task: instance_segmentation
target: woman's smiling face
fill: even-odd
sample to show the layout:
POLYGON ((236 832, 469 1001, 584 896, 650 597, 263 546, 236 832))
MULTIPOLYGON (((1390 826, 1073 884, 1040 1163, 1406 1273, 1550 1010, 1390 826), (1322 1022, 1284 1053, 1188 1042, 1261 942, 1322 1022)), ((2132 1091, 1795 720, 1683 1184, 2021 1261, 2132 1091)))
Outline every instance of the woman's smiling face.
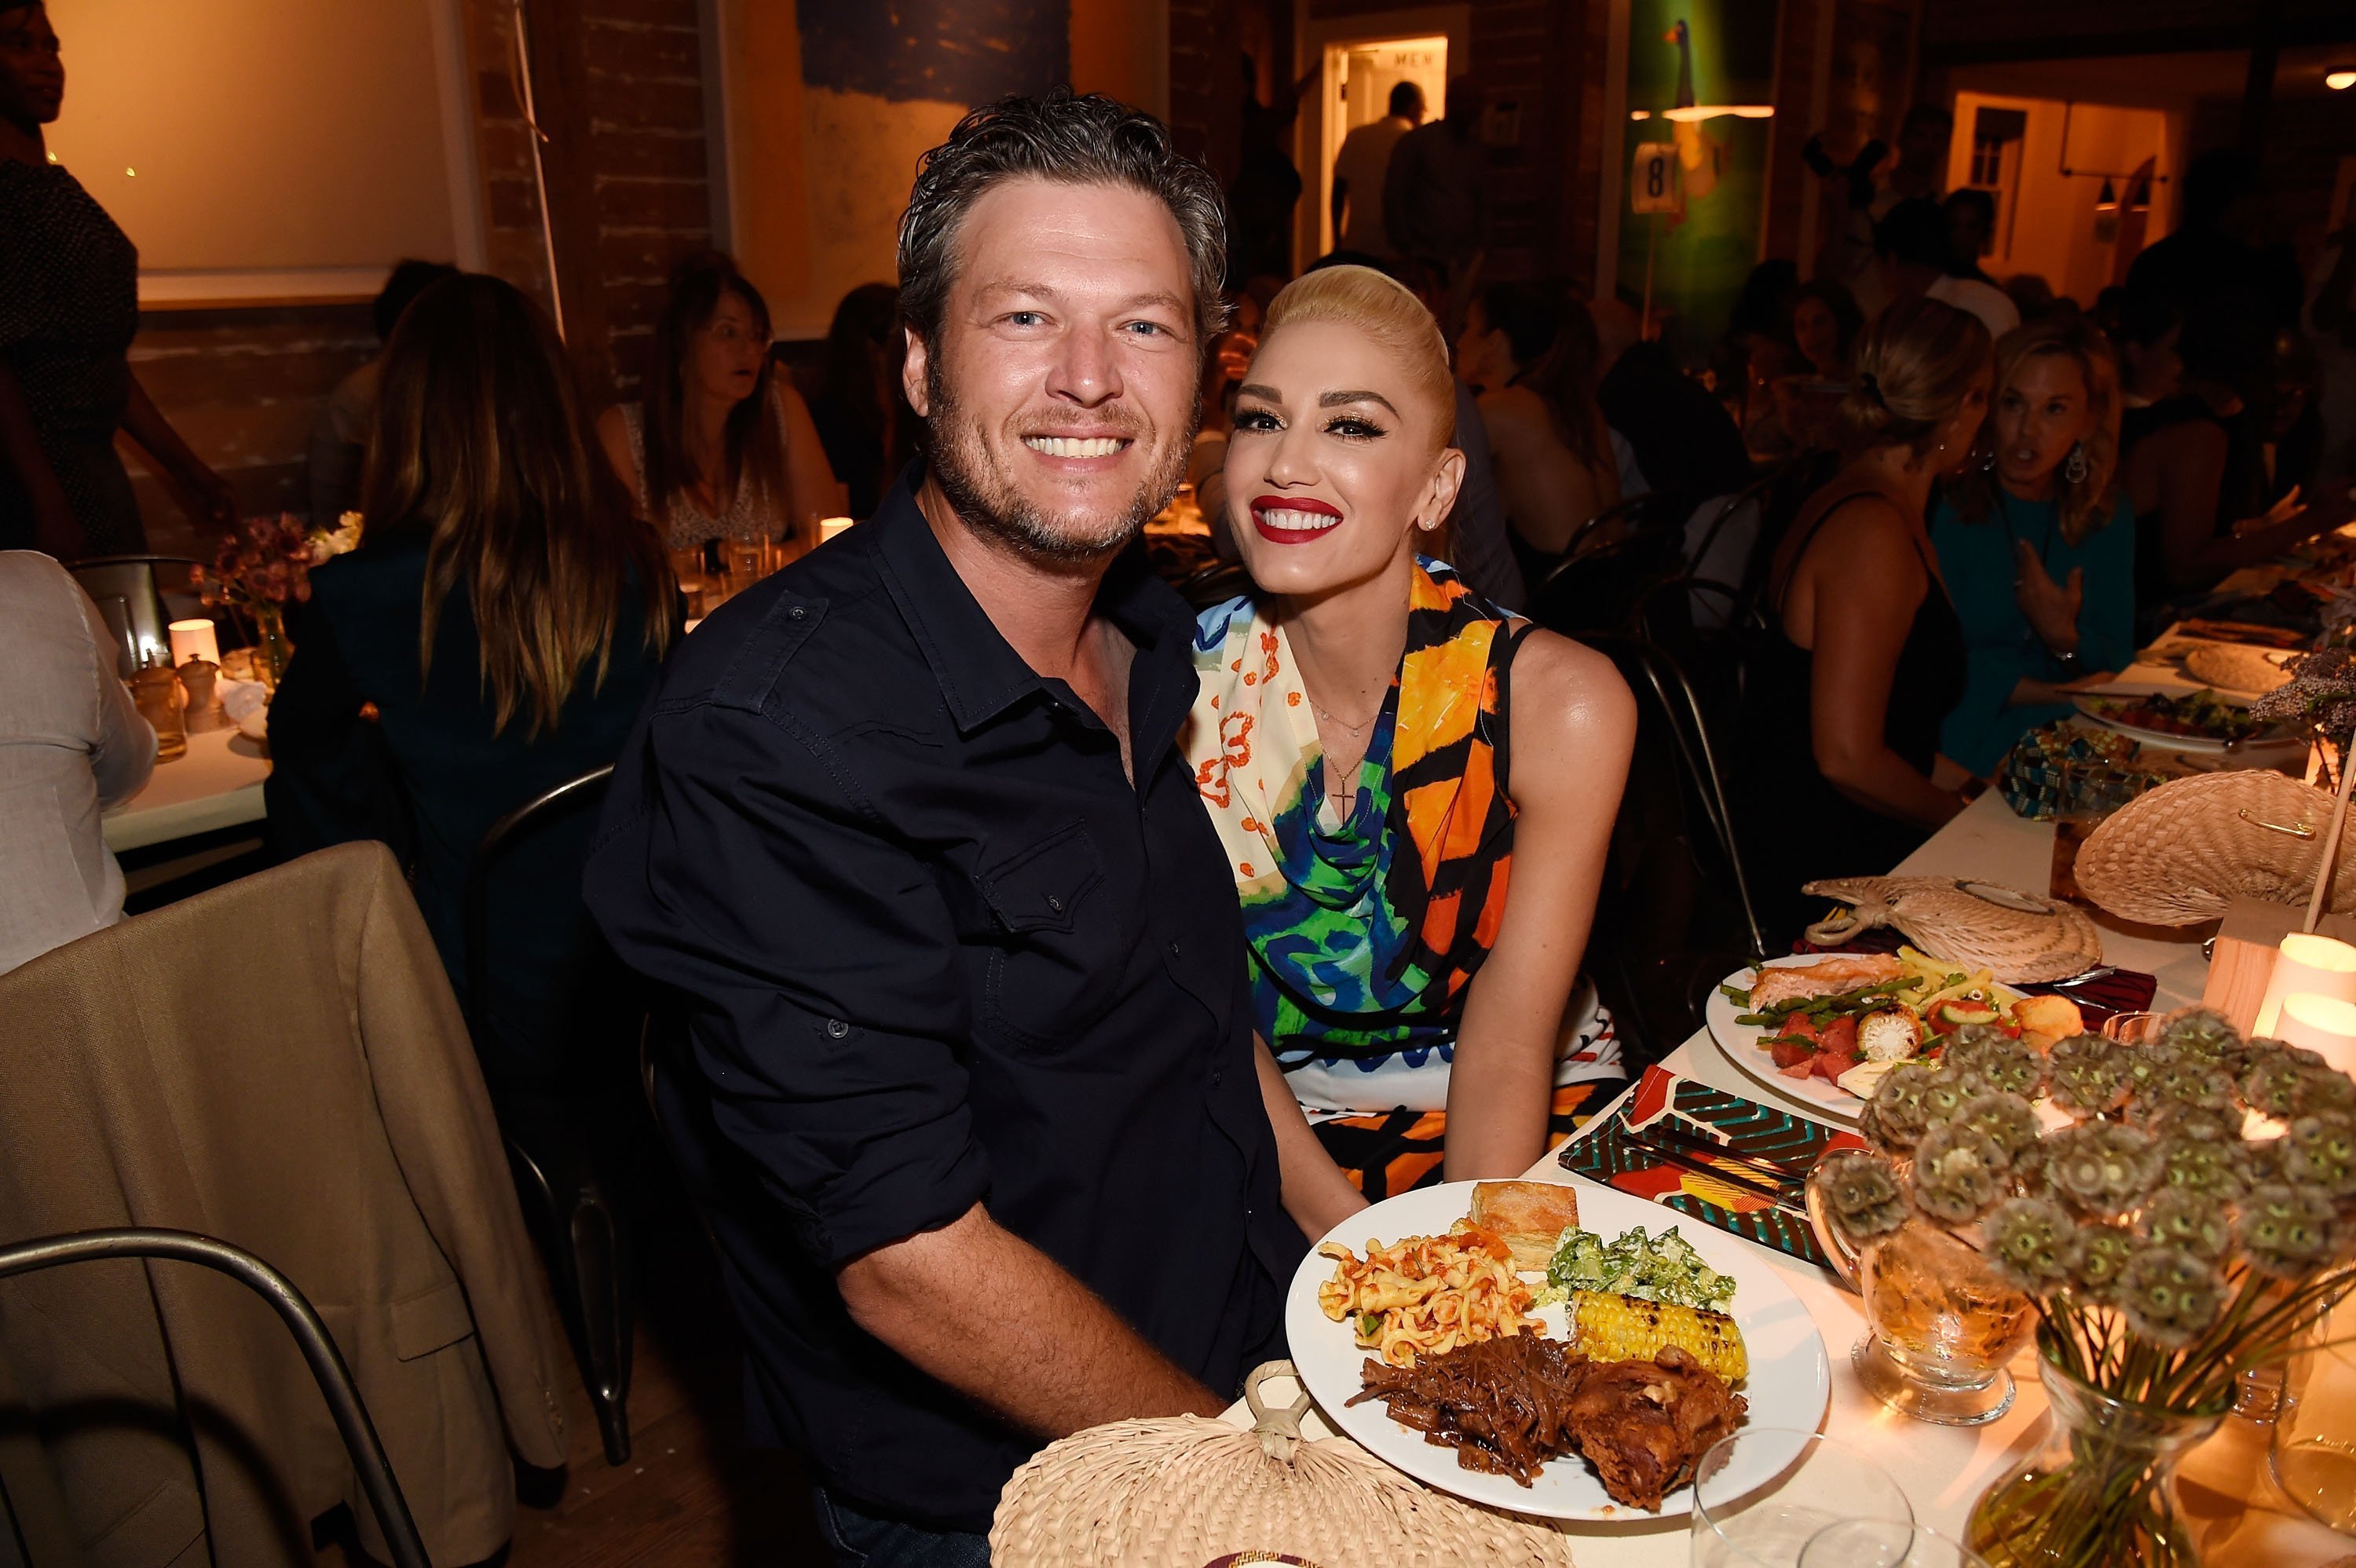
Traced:
POLYGON ((1404 559, 1419 525, 1437 525, 1449 512, 1463 471, 1462 453, 1440 443, 1441 418, 1392 349, 1347 322, 1312 320, 1286 324, 1265 336, 1239 390, 1225 469, 1231 526, 1248 572, 1263 592, 1291 597, 1316 596, 1373 580, 1404 559))

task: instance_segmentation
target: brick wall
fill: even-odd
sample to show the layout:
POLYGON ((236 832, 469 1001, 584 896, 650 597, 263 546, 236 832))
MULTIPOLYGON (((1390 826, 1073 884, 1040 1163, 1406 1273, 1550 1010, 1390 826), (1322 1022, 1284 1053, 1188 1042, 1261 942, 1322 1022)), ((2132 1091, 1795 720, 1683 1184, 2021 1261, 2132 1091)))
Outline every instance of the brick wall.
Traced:
MULTIPOLYGON (((583 143, 595 247, 584 270, 597 293, 575 316, 595 325, 597 341, 578 346, 593 403, 634 391, 668 269, 680 255, 712 243, 696 0, 581 0, 560 8, 573 32, 534 43, 575 49, 582 91, 566 112, 583 143)), ((143 384, 192 448, 234 485, 243 515, 308 508, 305 445, 320 400, 377 348, 367 304, 345 301, 251 308, 145 311, 131 358, 143 384)), ((477 138, 489 270, 547 303, 548 273, 529 130, 516 90, 509 9, 503 0, 467 0, 469 66, 476 88, 477 138)), ((128 443, 123 443, 152 545, 158 552, 209 557, 213 545, 181 516, 128 443)))

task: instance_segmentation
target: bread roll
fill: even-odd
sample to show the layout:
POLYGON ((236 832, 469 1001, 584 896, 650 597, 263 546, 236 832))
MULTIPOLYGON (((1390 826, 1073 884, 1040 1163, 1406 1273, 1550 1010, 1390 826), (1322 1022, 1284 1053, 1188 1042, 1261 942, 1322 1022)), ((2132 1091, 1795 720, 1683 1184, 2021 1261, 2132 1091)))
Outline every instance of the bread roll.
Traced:
POLYGON ((1512 1180, 1476 1183, 1470 1216, 1472 1222, 1498 1237, 1510 1248, 1516 1271, 1541 1272, 1549 1264, 1562 1231, 1579 1226, 1580 1219, 1575 1189, 1568 1185, 1550 1182, 1512 1180))

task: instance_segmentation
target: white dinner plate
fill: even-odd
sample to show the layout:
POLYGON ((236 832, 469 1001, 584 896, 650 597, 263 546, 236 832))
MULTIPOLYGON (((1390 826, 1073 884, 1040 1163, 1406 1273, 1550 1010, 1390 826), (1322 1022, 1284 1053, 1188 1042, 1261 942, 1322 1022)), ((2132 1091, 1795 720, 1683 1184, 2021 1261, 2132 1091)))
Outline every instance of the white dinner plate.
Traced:
POLYGON ((2073 704, 2081 714, 2110 730, 2156 750, 2192 753, 2222 754, 2234 749, 2248 750, 2267 745, 2278 739, 2263 733, 2239 742, 2207 737, 2173 734, 2144 728, 2104 714, 2096 699, 2099 696, 2115 699, 2120 695, 2106 692, 2081 694, 2073 698, 2073 704))
MULTIPOLYGON (((1763 1026, 1740 1024, 1737 1020, 1748 1008, 1731 1002, 1719 988, 1713 987, 1706 1002, 1705 1019, 1708 1031, 1726 1056, 1745 1073, 1784 1096, 1807 1103, 1845 1125, 1856 1126, 1865 1103, 1847 1090, 1819 1077, 1793 1077, 1782 1073, 1763 1042, 1768 1033, 1763 1026)), ((1833 955, 1791 955, 1765 961, 1772 967, 1798 967, 1813 965, 1833 955)), ((1756 975, 1752 967, 1744 967, 1726 976, 1723 983, 1747 992, 1756 975)))
MULTIPOLYGON (((1750 1402, 1746 1425, 1792 1430, 1791 1441, 1741 1453, 1727 1480, 1737 1492, 1768 1482, 1799 1455, 1800 1431, 1814 1431, 1829 1401, 1829 1368, 1823 1340, 1808 1311, 1776 1273, 1766 1253, 1748 1243, 1648 1201, 1584 1180, 1575 1180, 1582 1227, 1611 1240, 1639 1224, 1654 1236, 1674 1224, 1710 1267, 1734 1277, 1738 1286, 1729 1308, 1746 1342, 1750 1373, 1740 1391, 1750 1402)), ((1575 1452, 1547 1463, 1528 1488, 1505 1477, 1464 1469, 1452 1448, 1427 1443, 1423 1433, 1394 1421, 1379 1398, 1348 1405, 1362 1390, 1362 1370, 1370 1353, 1357 1349, 1350 1325, 1327 1318, 1318 1302, 1318 1289, 1338 1265, 1312 1251, 1297 1271, 1286 1301, 1286 1327, 1291 1360, 1303 1384, 1333 1426, 1395 1467, 1437 1488, 1502 1509, 1555 1519, 1612 1521, 1656 1517, 1609 1499, 1593 1469, 1575 1452)), ((1474 1183, 1458 1182, 1409 1192, 1360 1211, 1320 1240, 1343 1243, 1363 1256, 1369 1240, 1387 1245, 1411 1235, 1442 1235, 1469 1211, 1474 1183)), ((1567 1334, 1565 1308, 1556 1305, 1536 1314, 1552 1338, 1567 1334)), ((1681 1515, 1690 1507, 1690 1487, 1667 1493, 1658 1518, 1681 1515)))

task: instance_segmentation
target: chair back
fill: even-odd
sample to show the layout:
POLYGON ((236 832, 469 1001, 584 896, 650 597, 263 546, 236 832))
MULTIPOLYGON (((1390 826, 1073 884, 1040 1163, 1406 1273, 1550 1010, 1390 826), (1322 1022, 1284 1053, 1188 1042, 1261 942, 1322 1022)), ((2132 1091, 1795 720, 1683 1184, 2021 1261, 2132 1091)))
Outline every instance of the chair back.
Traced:
POLYGON ((429 1558, 414 1520, 359 1389, 337 1345, 313 1307, 286 1277, 250 1253, 208 1237, 169 1230, 111 1229, 43 1238, 0 1249, 0 1279, 78 1262, 135 1257, 174 1260, 198 1264, 232 1278, 264 1298, 296 1341, 329 1409, 397 1568, 429 1568, 429 1558))
POLYGON ((470 858, 463 895, 465 955, 466 987, 465 1005, 469 1023, 479 1044, 486 1037, 489 979, 489 901, 494 879, 505 857, 558 818, 597 808, 615 768, 609 763, 560 783, 506 814, 488 829, 470 858))
POLYGON ((1750 890, 1733 811, 1708 711, 1690 677, 1666 651, 1642 637, 1599 635, 1584 639, 1614 661, 1638 699, 1640 734, 1655 735, 1675 763, 1680 792, 1706 827, 1737 905, 1751 954, 1764 956, 1767 944, 1750 890))
POLYGON ((119 673, 127 679, 158 656, 170 662, 169 619, 156 570, 163 566, 197 567, 199 563, 187 558, 145 554, 90 558, 71 563, 67 569, 94 602, 108 624, 117 651, 119 673))

